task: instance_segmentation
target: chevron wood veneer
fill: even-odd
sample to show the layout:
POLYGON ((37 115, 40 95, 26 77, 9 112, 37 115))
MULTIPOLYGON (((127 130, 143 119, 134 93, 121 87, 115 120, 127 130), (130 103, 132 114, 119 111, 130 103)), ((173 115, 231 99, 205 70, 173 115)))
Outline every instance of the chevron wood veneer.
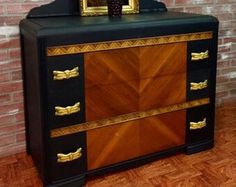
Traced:
POLYGON ((103 167, 112 164, 146 155, 154 152, 185 144, 186 114, 186 110, 173 112, 146 118, 106 127, 87 131, 87 147, 88 169, 90 170, 103 167), (175 119, 175 123, 172 122, 173 117, 175 119), (99 144, 95 142, 99 140, 99 144))
POLYGON ((174 43, 179 42, 194 41, 199 40, 212 39, 213 37, 213 33, 209 31, 209 32, 190 33, 188 34, 171 35, 165 36, 156 37, 144 38, 125 40, 112 41, 95 43, 79 44, 62 46, 58 46, 48 47, 47 50, 47 56, 55 56, 72 54, 83 53, 87 52, 98 51, 114 49, 129 48, 143 46, 162 44, 174 43))
MULTIPOLYGON (((106 175, 90 178, 89 178, 85 187, 140 187, 150 187, 165 186, 174 187, 178 186, 185 187, 234 187, 236 183, 236 145, 236 120, 235 116, 236 110, 236 103, 233 104, 217 108, 216 115, 216 123, 215 144, 214 148, 200 153, 191 155, 179 154, 166 158, 161 159, 151 163, 135 168, 120 172, 110 173, 106 175)), ((38 187, 42 187, 42 184, 35 167, 30 156, 25 153, 20 153, 8 157, 0 158, 0 187, 21 187, 25 186, 38 187)))
POLYGON ((178 103, 182 103, 186 101, 186 61, 187 43, 185 42, 171 44, 141 47, 115 50, 86 53, 85 56, 85 87, 86 109, 86 121, 91 121, 98 120, 127 113, 151 109, 178 103))

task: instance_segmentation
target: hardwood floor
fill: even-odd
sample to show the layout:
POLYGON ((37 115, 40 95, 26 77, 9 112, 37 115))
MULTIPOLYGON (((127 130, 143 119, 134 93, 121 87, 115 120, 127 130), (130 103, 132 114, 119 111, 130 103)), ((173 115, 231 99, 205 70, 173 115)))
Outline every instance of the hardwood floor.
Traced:
MULTIPOLYGON (((236 187, 236 103, 235 103, 217 109, 215 141, 215 146, 213 149, 191 155, 186 155, 182 153, 166 158, 132 169, 121 172, 114 173, 92 178, 87 181, 86 187, 160 187, 186 187, 236 187)), ((42 186, 36 170, 32 162, 31 158, 24 153, 21 153, 0 159, 0 187, 38 187, 42 186)))

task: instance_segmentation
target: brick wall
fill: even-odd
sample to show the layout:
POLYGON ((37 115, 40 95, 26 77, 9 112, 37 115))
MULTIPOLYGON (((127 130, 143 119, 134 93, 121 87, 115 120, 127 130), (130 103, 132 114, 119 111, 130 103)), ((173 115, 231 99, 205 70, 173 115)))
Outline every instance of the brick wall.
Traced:
MULTIPOLYGON (((24 121, 24 117, 22 91, 22 86, 20 58, 19 34, 18 23, 26 14, 31 8, 50 1, 51 0, 0 0, 0 156, 4 156, 25 150, 24 121)), ((178 11, 191 12, 215 15, 220 21, 219 44, 218 66, 217 85, 217 104, 219 105, 233 101, 236 101, 236 10, 236 0, 163 0, 170 10, 178 11)))

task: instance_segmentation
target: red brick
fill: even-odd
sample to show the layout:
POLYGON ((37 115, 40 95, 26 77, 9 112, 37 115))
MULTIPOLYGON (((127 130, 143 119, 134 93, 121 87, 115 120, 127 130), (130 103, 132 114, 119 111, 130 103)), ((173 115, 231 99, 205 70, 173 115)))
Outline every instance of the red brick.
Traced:
POLYGON ((21 91, 23 88, 22 81, 15 81, 17 82, 2 83, 0 83, 0 93, 8 93, 17 91, 21 91))
POLYGON ((20 43, 19 38, 4 38, 6 39, 1 39, 0 42, 0 49, 9 48, 16 48, 20 46, 20 43))
POLYGON ((21 91, 19 92, 17 92, 13 93, 13 102, 23 102, 23 92, 21 91))
POLYGON ((15 136, 13 135, 7 135, 5 136, 0 136, 0 146, 4 146, 15 143, 15 136))
POLYGON ((26 137, 25 139, 25 132, 21 132, 21 133, 16 134, 16 142, 19 142, 17 143, 24 141, 25 141, 26 137))
POLYGON ((15 80, 22 80, 22 73, 21 68, 20 70, 14 71, 11 73, 12 77, 13 82, 15 80))
POLYGON ((0 97, 0 103, 6 103, 11 101, 11 97, 10 94, 1 94, 0 97))

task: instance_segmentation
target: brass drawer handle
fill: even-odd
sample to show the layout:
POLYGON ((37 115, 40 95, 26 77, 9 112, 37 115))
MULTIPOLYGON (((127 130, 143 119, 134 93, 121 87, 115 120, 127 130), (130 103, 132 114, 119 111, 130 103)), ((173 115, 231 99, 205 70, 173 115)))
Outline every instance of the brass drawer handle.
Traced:
POLYGON ((206 120, 206 119, 205 117, 203 121, 195 122, 190 122, 190 130, 192 130, 201 129, 207 125, 206 120))
POLYGON ((63 163, 72 161, 78 159, 82 156, 82 148, 80 148, 76 150, 76 152, 66 154, 60 153, 57 154, 57 162, 59 163, 63 163))
POLYGON ((53 75, 54 75, 53 79, 56 80, 61 80, 68 79, 76 77, 80 76, 79 75, 79 67, 77 67, 71 70, 59 71, 53 71, 53 75))
POLYGON ((63 116, 72 114, 76 113, 80 111, 80 102, 77 102, 75 105, 66 107, 56 106, 55 109, 55 115, 58 116, 63 116))
POLYGON ((205 59, 209 58, 209 51, 207 50, 208 51, 197 53, 191 53, 191 58, 192 56, 191 60, 193 61, 196 61, 205 59))
POLYGON ((208 87, 208 80, 206 80, 203 82, 195 83, 193 82, 189 84, 191 85, 190 90, 195 91, 196 90, 200 90, 204 89, 208 87))

